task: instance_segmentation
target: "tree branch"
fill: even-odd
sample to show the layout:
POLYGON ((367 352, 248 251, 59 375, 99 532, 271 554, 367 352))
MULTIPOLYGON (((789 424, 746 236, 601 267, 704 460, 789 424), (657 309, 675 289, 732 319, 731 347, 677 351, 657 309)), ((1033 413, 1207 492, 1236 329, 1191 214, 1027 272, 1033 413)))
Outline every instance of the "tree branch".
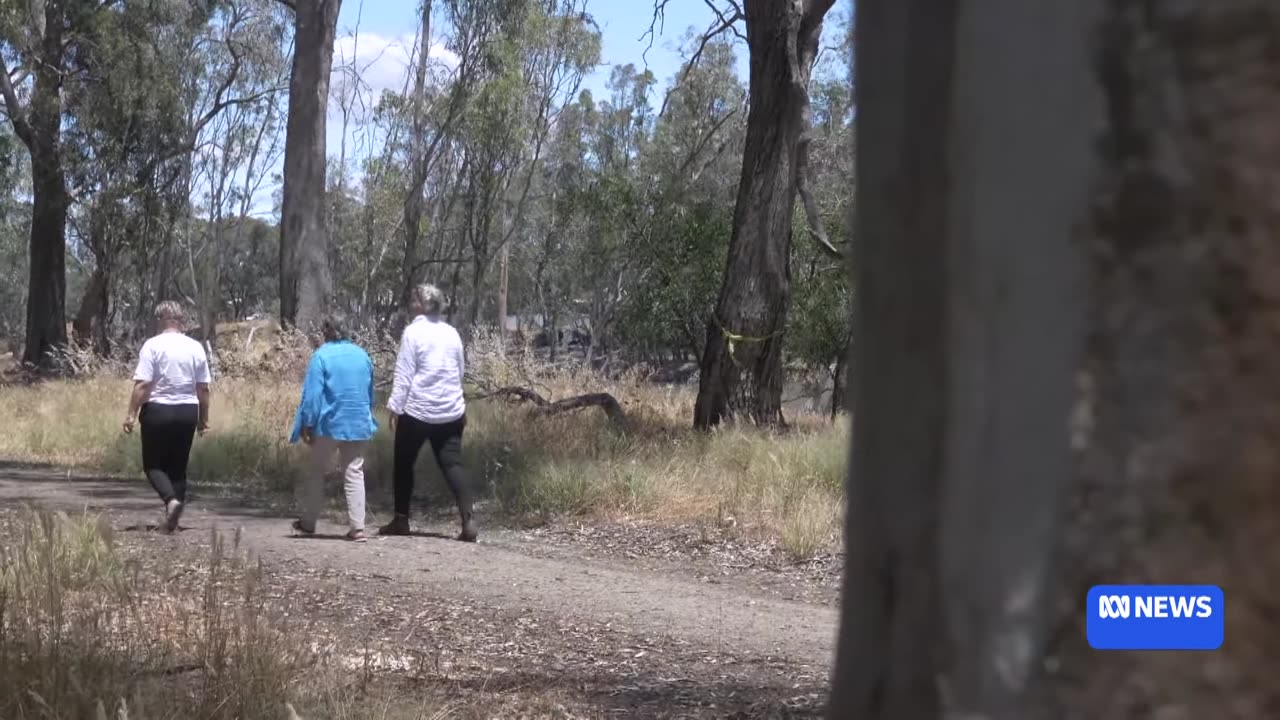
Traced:
POLYGON ((276 0, 278 2, 296 13, 297 11, 297 6, 295 0, 276 0))
POLYGON ((618 401, 610 393, 589 393, 568 398, 553 402, 548 401, 536 392, 530 389, 521 387, 506 387, 481 395, 473 396, 468 399, 477 400, 500 397, 512 402, 527 402, 536 405, 532 413, 536 416, 551 416, 587 407, 600 407, 610 422, 617 427, 624 428, 626 423, 626 415, 618 401))
POLYGON ((30 149, 33 143, 33 137, 30 125, 26 116, 26 110, 22 106, 18 98, 6 64, 0 56, 0 93, 3 97, 8 116, 16 134, 30 149))
POLYGON ((733 0, 729 0, 730 6, 734 9, 731 15, 727 14, 717 6, 713 0, 704 0, 704 2, 716 16, 720 22, 722 26, 726 26, 741 40, 745 43, 747 40, 746 36, 737 28, 737 20, 745 20, 745 14, 737 3, 733 0))
POLYGON ((701 37, 697 48, 684 67, 677 85, 682 84, 693 67, 697 65, 703 53, 712 40, 728 30, 735 29, 735 24, 740 20, 744 20, 745 16, 738 14, 727 16, 721 13, 717 13, 718 17, 717 23, 712 25, 701 37))
POLYGON ((648 37, 648 43, 645 49, 642 53, 642 59, 647 69, 647 54, 652 48, 657 34, 663 33, 665 26, 665 10, 667 3, 671 0, 654 0, 654 9, 649 28, 640 38, 642 40, 648 37))
MULTIPOLYGON (((844 260, 844 254, 832 244, 829 238, 816 201, 809 185, 809 149, 812 139, 812 131, 807 129, 801 135, 797 143, 795 167, 795 184, 803 204, 811 235, 822 252, 833 259, 844 260)), ((805 112, 806 120, 811 112, 806 108, 805 112)))
POLYGON ((686 158, 680 167, 676 174, 676 178, 682 178, 688 169, 701 155, 703 151, 721 128, 730 120, 737 115, 738 111, 734 110, 725 114, 696 144, 692 151, 686 158))

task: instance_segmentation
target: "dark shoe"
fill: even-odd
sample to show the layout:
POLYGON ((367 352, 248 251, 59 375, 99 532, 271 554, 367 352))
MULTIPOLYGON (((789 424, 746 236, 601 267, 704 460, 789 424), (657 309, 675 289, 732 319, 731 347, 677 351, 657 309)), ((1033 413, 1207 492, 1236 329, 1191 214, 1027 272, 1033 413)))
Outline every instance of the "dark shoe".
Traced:
POLYGON ((301 520, 294 520, 291 526, 292 530, 296 533, 304 535, 311 535, 315 533, 315 527, 309 529, 304 526, 301 520))
POLYGON ((379 528, 379 535, 390 536, 407 536, 411 534, 411 530, 408 516, 404 515, 396 514, 391 522, 379 528))
POLYGON ((476 542, 478 538, 478 529, 472 517, 466 516, 463 520, 461 533, 457 536, 457 540, 465 542, 476 542))
POLYGON ((169 501, 166 505, 166 512, 164 530, 167 533, 175 533, 179 528, 179 523, 183 510, 183 503, 175 499, 169 501))

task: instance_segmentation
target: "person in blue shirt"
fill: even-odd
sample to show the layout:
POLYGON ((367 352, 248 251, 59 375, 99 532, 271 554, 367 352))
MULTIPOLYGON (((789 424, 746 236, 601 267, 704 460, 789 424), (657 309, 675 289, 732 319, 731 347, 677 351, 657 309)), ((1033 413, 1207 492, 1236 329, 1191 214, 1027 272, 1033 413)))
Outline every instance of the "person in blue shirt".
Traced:
POLYGON ((300 440, 310 446, 310 467, 302 481, 299 494, 301 517, 293 523, 293 530, 303 534, 313 534, 324 499, 324 478, 330 467, 336 449, 344 469, 345 492, 350 526, 346 538, 359 542, 365 542, 365 492, 363 467, 365 450, 378 427, 373 415, 374 381, 373 365, 368 353, 351 341, 343 316, 335 313, 328 316, 320 326, 324 343, 313 353, 305 378, 290 442, 296 444, 300 440))

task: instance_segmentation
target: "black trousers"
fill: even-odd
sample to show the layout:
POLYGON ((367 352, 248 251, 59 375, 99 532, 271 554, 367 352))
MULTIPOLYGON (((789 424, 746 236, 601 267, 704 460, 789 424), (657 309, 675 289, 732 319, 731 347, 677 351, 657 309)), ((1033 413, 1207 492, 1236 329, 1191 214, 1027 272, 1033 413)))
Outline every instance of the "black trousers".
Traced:
POLYGON ((147 403, 142 406, 139 417, 144 470, 153 487, 165 503, 175 499, 185 503, 187 496, 187 470, 190 452, 199 419, 199 406, 195 404, 173 405, 147 403))
POLYGON ((462 437, 466 422, 465 416, 453 422, 440 424, 427 423, 405 414, 399 417, 394 439, 393 471, 395 512, 400 515, 409 515, 415 481, 414 466, 423 445, 429 443, 442 474, 454 496, 464 520, 470 517, 472 505, 462 460, 462 437))

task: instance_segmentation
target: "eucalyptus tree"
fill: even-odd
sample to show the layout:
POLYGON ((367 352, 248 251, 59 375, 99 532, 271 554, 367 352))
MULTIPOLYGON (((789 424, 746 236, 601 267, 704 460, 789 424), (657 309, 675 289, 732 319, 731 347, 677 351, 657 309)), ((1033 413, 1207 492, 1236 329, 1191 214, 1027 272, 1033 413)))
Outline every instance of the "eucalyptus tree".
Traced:
POLYGON ((1280 90, 1273 81, 1276 8, 1267 1, 980 3, 862 0, 857 7, 858 201, 855 276, 855 418, 848 487, 847 560, 830 717, 907 720, 949 717, 1032 720, 1067 717, 1262 717, 1277 703, 1275 686, 1266 670, 1277 657, 1270 578, 1278 566, 1271 553, 1242 551, 1273 544, 1280 426, 1280 350, 1273 300, 1280 263, 1274 240, 1274 183, 1280 164, 1271 130, 1280 119, 1280 90), (1087 646, 1083 602, 1090 584, 1126 582, 1209 582, 1231 589, 1225 640, 1209 673, 1196 653, 1097 653, 1087 646))
POLYGON ((463 324, 469 331, 479 319, 487 276, 495 258, 521 228, 531 194, 558 111, 576 96, 584 75, 600 60, 600 33, 578 0, 511 0, 502 4, 477 0, 449 0, 449 17, 456 38, 475 37, 485 58, 457 133, 466 159, 461 176, 463 237, 469 256, 468 296, 463 324))
POLYGON ((294 11, 293 36, 294 51, 290 76, 280 232, 279 290, 281 321, 301 327, 317 324, 332 291, 332 280, 328 259, 328 234, 325 228, 327 209, 327 170, 326 137, 330 75, 337 22, 342 0, 277 0, 294 11))
POLYGON ((0 10, 0 94, 3 98, 8 123, 27 150, 30 159, 32 208, 28 248, 28 271, 23 362, 50 370, 56 362, 55 352, 67 343, 65 318, 67 213, 71 204, 62 149, 63 93, 67 77, 67 63, 78 30, 94 21, 97 13, 104 11, 97 0, 58 0, 36 3, 6 3, 0 10))
POLYGON ((798 0, 782 3, 766 0, 731 0, 725 9, 717 8, 717 21, 703 37, 703 47, 715 36, 745 24, 744 40, 750 53, 749 104, 743 159, 727 260, 716 308, 707 325, 693 425, 706 429, 728 418, 741 418, 766 426, 782 422, 783 347, 791 294, 791 245, 797 192, 802 197, 816 242, 833 254, 840 254, 828 238, 812 200, 808 180, 810 107, 809 81, 818 54, 824 19, 836 0, 798 0))

